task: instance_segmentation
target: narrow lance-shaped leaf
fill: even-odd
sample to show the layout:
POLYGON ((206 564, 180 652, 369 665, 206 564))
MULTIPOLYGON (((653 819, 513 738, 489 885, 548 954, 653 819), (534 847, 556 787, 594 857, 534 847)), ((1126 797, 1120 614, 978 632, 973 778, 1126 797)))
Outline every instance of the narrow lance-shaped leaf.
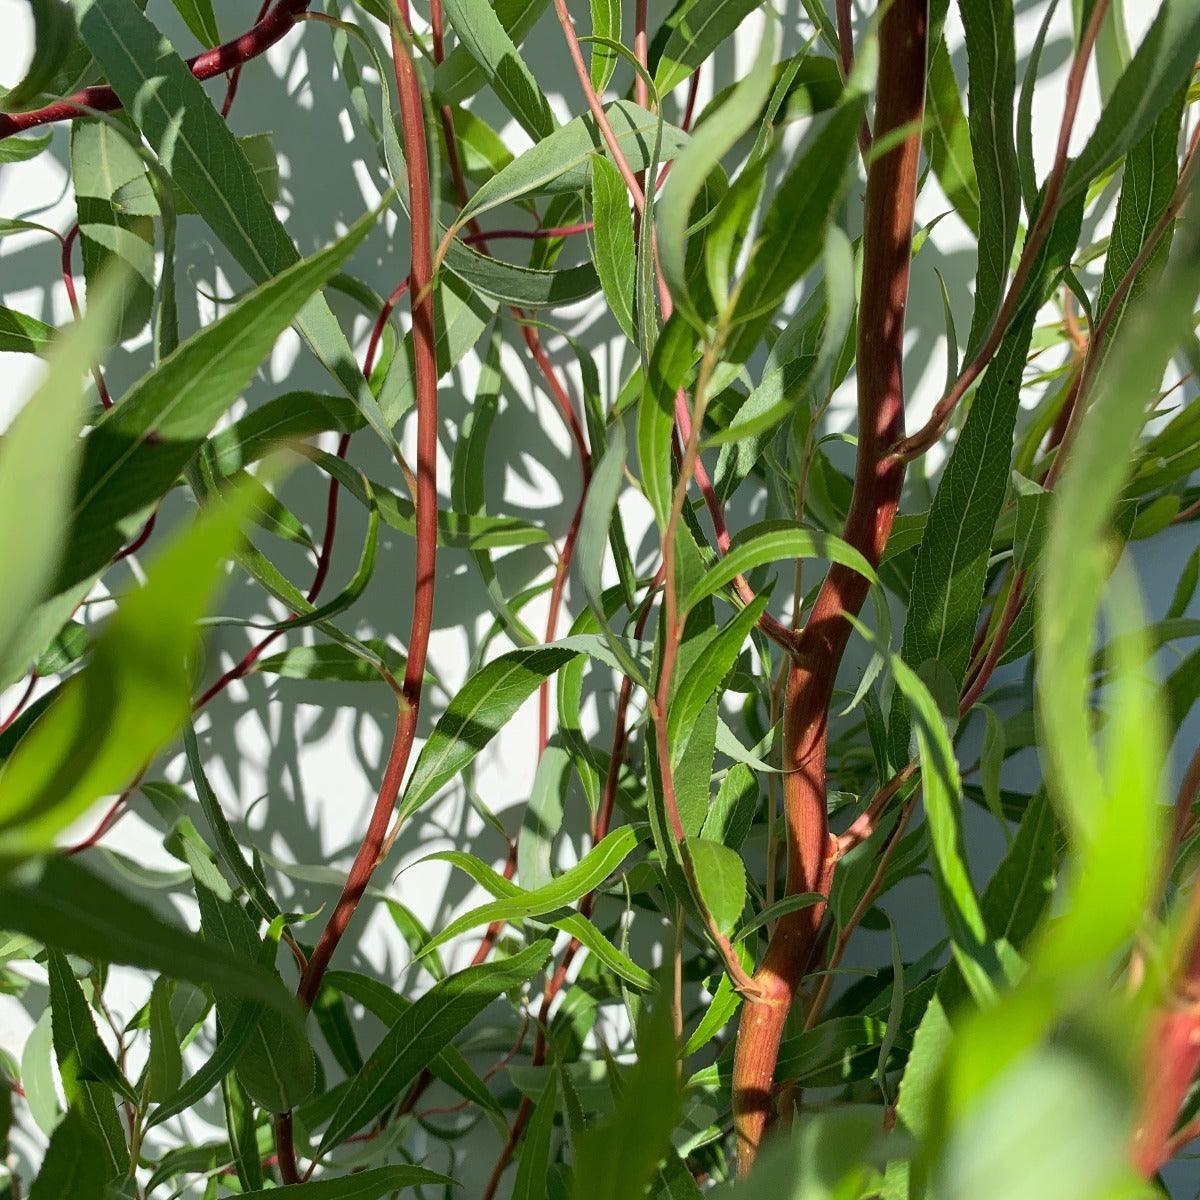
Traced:
POLYGON ((220 947, 212 946, 179 926, 162 920, 153 912, 66 857, 54 855, 35 867, 24 867, 22 876, 0 885, 0 902, 3 906, 6 927, 67 953, 111 963, 142 967, 173 978, 224 988, 232 993, 260 1001, 298 1021, 299 1013, 294 1001, 270 972, 220 947))
POLYGON ((460 41, 483 71, 496 95, 532 138, 537 142, 551 134, 556 123, 541 89, 488 0, 444 0, 446 14, 460 41))
MULTIPOLYGON (((185 63, 132 0, 83 0, 76 11, 80 32, 135 123, 157 153, 169 175, 251 278, 261 283, 298 262, 298 251, 266 198, 251 163, 185 63)), ((349 345, 323 297, 313 296, 297 316, 297 323, 316 356, 358 406, 387 445, 394 446, 394 437, 358 368, 349 345)))
POLYGON ((1172 354, 1191 337, 1191 313, 1200 289, 1200 243, 1190 235, 1152 296, 1130 313, 1104 370, 1097 377, 1088 419, 1081 427, 1057 490, 1058 497, 1048 536, 1037 633, 1040 666, 1037 687, 1047 769, 1055 797, 1067 822, 1085 836, 1095 820, 1093 798, 1103 791, 1085 714, 1089 711, 1090 672, 1096 615, 1109 560, 1106 533, 1126 476, 1131 453, 1172 354))
POLYGON ((392 1103, 398 1092, 431 1060, 441 1045, 458 1035, 493 999, 522 984, 549 961, 551 942, 542 940, 507 959, 468 968, 440 982, 402 1014, 351 1083, 320 1141, 322 1153, 365 1125, 392 1103))
MULTIPOLYGON (((577 117, 541 140, 496 174, 477 190, 455 221, 458 227, 496 207, 533 193, 551 193, 575 191, 588 186, 592 155, 606 153, 604 141, 591 115, 577 117)), ((649 163, 659 122, 654 116, 629 101, 617 100, 607 106, 605 112, 622 152, 633 170, 645 169, 649 163)), ((688 142, 687 135, 670 124, 663 124, 662 154, 671 155, 688 142)))
POLYGON ((512 651, 488 664, 472 676, 447 707, 420 753, 398 810, 397 821, 402 822, 436 794, 442 786, 466 767, 544 681, 575 655, 576 651, 552 646, 512 651))
MULTIPOLYGON (((682 151, 674 164, 665 189, 662 204, 657 210, 658 250, 663 272, 676 303, 690 321, 704 327, 688 281, 686 267, 687 231, 694 203, 710 174, 756 119, 770 92, 773 81, 770 66, 775 52, 777 33, 773 14, 767 13, 765 31, 754 64, 716 113, 704 125, 704 137, 693 141, 682 151)), ((720 306, 725 297, 713 297, 720 306)))
POLYGON ((7 430, 0 454, 0 555, 8 566, 0 577, 0 687, 5 686, 25 669, 41 648, 29 645, 29 612, 44 597, 62 560, 70 502, 81 449, 80 431, 84 406, 83 379, 109 338, 117 307, 116 280, 95 291, 86 320, 63 331, 51 351, 47 376, 7 430), (25 498, 37 494, 38 504, 28 505, 25 498), (54 472, 44 470, 47 460, 56 463, 54 472))
POLYGON ((467 930, 496 921, 513 921, 536 917, 573 903, 600 885, 624 860, 637 844, 637 835, 631 826, 623 826, 607 835, 576 864, 542 887, 476 908, 451 921, 422 948, 421 955, 430 953, 467 930))
POLYGON ((1013 123, 1016 106, 1016 57, 1012 0, 961 0, 960 7, 965 31, 968 60, 968 123, 979 196, 979 233, 975 307, 965 352, 970 359, 991 328, 1003 296, 1020 213, 1021 193, 1013 123))
POLYGON ((0 854, 10 858, 48 849, 55 834, 99 798, 120 790, 177 732, 189 712, 191 680, 188 653, 196 638, 195 628, 221 583, 223 564, 237 544, 247 508, 245 491, 210 503, 195 522, 156 556, 144 586, 127 594, 95 643, 88 667, 59 690, 53 702, 7 760, 0 775, 0 854))
POLYGON ((70 551, 60 570, 56 586, 61 592, 89 578, 139 529, 153 506, 172 485, 222 414, 239 395, 277 339, 322 284, 336 272, 371 229, 377 213, 362 217, 342 239, 307 260, 300 261, 246 296, 221 319, 197 333, 129 390, 121 403, 108 412, 87 437, 71 517, 70 551))

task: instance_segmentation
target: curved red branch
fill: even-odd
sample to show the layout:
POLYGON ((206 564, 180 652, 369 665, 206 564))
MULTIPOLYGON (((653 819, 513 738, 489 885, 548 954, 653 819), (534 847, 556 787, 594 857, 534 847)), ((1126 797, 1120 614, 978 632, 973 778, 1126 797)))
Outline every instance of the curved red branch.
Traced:
MULTIPOLYGON (((249 31, 230 41, 190 58, 187 63, 194 77, 202 81, 234 70, 264 53, 290 31, 297 16, 308 8, 311 0, 280 0, 249 31)), ((35 127, 76 118, 81 115, 81 109, 115 111, 123 107, 114 90, 105 84, 86 88, 40 109, 14 114, 0 113, 0 140, 35 127)))

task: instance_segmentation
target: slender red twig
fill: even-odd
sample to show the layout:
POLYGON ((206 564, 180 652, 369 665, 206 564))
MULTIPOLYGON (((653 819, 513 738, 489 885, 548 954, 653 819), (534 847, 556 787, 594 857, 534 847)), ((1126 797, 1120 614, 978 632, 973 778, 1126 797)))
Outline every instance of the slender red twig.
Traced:
POLYGON ((540 228, 531 230, 524 230, 516 228, 505 228, 493 230, 482 230, 468 234, 461 239, 466 244, 485 244, 489 241, 507 239, 532 240, 545 240, 571 236, 591 230, 593 226, 591 220, 564 226, 540 228))
MULTIPOLYGON (((247 32, 232 40, 190 58, 187 63, 194 77, 202 81, 232 71, 264 53, 290 31, 298 14, 307 8, 311 0, 280 0, 277 4, 247 32)), ((0 140, 26 130, 47 124, 74 119, 81 115, 81 110, 114 111, 121 109, 121 103, 112 87, 101 85, 82 89, 69 97, 33 111, 14 114, 0 113, 0 140)))
POLYGON ((0 724, 0 734, 8 729, 19 716, 28 704, 33 695, 39 675, 35 667, 30 673, 24 691, 9 714, 0 724))
MULTIPOLYGON (((228 118, 231 109, 237 95, 242 71, 244 63, 239 63, 229 74, 226 93, 220 112, 223 118, 228 118)), ((271 0, 262 0, 261 4, 255 19, 256 26, 264 20, 271 6, 271 0)))
MULTIPOLYGON (((82 313, 76 289, 72 264, 72 250, 81 230, 77 220, 62 240, 61 256, 62 268, 62 278, 74 319, 80 321, 82 313)), ((91 370, 102 405, 107 411, 114 406, 99 364, 93 364, 91 370)))
POLYGON ((936 405, 927 422, 918 430, 897 443, 892 452, 895 458, 909 460, 925 452, 937 442, 957 405, 994 356, 1023 298, 1024 287, 1057 216, 1069 161, 1070 140, 1081 97, 1091 52, 1112 0, 1097 0, 1074 57, 1068 78, 1054 162, 1045 185, 1042 205, 1026 238, 1018 264, 991 329, 980 348, 936 405))
MULTIPOLYGON (((358 906, 376 866, 413 745, 432 624, 437 546, 437 372, 431 232, 431 185, 420 84, 406 36, 393 27, 392 42, 406 162, 409 170, 409 209, 411 216, 411 263, 409 276, 417 418, 416 556, 413 610, 397 718, 382 782, 367 831, 332 914, 317 943, 299 987, 298 996, 304 1006, 310 1008, 332 956, 358 906)), ((398 0, 399 11, 407 19, 407 5, 398 0)))

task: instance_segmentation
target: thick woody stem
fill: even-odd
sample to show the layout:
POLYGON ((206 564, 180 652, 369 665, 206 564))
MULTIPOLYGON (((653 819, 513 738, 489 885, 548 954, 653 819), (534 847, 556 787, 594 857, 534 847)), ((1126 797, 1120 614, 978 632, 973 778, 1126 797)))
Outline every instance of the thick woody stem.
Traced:
MULTIPOLYGON (((876 565, 881 558, 899 501, 905 465, 887 453, 904 435, 902 356, 918 163, 925 88, 927 0, 894 0, 879 23, 880 64, 874 140, 884 145, 899 128, 910 128, 910 134, 872 162, 868 172, 863 250, 864 263, 857 350, 859 437, 854 493, 842 537, 876 565)), ((787 895, 810 891, 827 895, 837 851, 828 829, 825 768, 829 708, 838 668, 852 629, 847 617, 860 611, 869 589, 865 578, 837 564, 828 572, 798 643, 786 685, 784 723, 784 807, 787 829, 787 895)), ((733 1096, 739 1172, 746 1173, 752 1165, 770 1116, 770 1097, 780 1041, 792 1000, 816 954, 825 905, 816 904, 782 917, 755 978, 760 993, 744 1003, 735 1054, 733 1096)))

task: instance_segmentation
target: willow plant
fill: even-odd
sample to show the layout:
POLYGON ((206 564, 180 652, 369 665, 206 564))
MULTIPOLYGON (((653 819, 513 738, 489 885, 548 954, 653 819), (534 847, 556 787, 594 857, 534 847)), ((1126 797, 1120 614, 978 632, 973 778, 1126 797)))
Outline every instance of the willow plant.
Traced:
MULTIPOLYGON (((0 307, 0 350, 46 360, 0 444, 0 919, 4 991, 49 998, 25 1047, 7 1047, 0 1112, 13 1200, 248 1196, 733 1197, 1082 1200, 1191 1195, 1186 1148, 1200 1132, 1200 759, 1184 741, 1200 682, 1195 620, 1200 402, 1193 400, 1200 237, 1189 215, 1196 158, 1200 3, 1159 0, 1131 32, 1120 0, 1039 1, 1037 38, 1019 61, 1013 0, 765 3, 527 0, 266 1, 250 28, 229 39, 208 1, 30 0, 36 37, 28 73, 0 96, 3 178, 57 147, 68 164, 74 223, 0 216, 10 246, 56 241, 74 319, 61 327, 0 307), (213 711, 236 712, 254 675, 277 705, 303 680, 309 703, 396 703, 365 829, 332 814, 347 850, 318 865, 268 856, 243 798, 209 780, 213 711), (266 50, 330 42, 356 161, 383 199, 307 259, 288 230, 272 131, 255 127, 266 50), (435 855, 489 898, 425 927, 400 865, 423 857, 439 803, 465 789, 491 837, 435 855), (565 430, 568 522, 507 512, 487 467, 496 428, 515 445, 546 446, 539 412, 565 430), (492 620, 460 688, 438 689, 428 651, 441 597, 463 571, 474 573, 492 620), (936 223, 976 245, 973 287, 946 286, 941 331, 906 322, 910 279, 935 274, 936 223), (529 704, 537 706, 536 773, 522 804, 497 812, 486 747, 529 704), (186 220, 237 266, 210 322, 181 329, 198 277, 176 239, 186 220), (292 326, 326 375, 323 391, 260 383, 277 340, 292 326), (178 870, 152 873, 121 853, 127 812, 156 831, 178 870), (366 238, 385 239, 394 289, 386 299, 361 279, 366 238), (907 398, 936 341, 947 375, 933 406, 907 398), (395 946, 384 972, 358 951, 375 909, 395 946), (520 49, 535 30, 572 86, 550 103, 544 62, 520 49), (378 575, 396 622, 370 628, 359 600, 378 575), (935 893, 942 924, 925 946, 910 899, 935 893), (230 583, 257 596, 251 617, 216 616, 230 583), (111 384, 122 345, 150 365, 130 387, 111 384), (142 981, 128 1012, 111 1001, 116 966, 142 981), (619 343, 602 381, 585 328, 619 343), (526 406, 512 374, 520 360, 549 404, 526 406), (1058 130, 1048 162, 1034 158, 1034 128, 1058 130), (215 624, 245 645, 229 662, 211 639, 215 624), (168 920, 150 892, 163 887, 187 902, 168 920), (316 485, 326 500, 317 523, 299 501, 316 485), (734 41, 754 62, 726 78, 734 41), (1143 600, 1137 563, 1159 580, 1143 600)), ((60 282, 5 274, 11 291, 60 282)), ((321 194, 291 197, 320 223, 321 194)))

